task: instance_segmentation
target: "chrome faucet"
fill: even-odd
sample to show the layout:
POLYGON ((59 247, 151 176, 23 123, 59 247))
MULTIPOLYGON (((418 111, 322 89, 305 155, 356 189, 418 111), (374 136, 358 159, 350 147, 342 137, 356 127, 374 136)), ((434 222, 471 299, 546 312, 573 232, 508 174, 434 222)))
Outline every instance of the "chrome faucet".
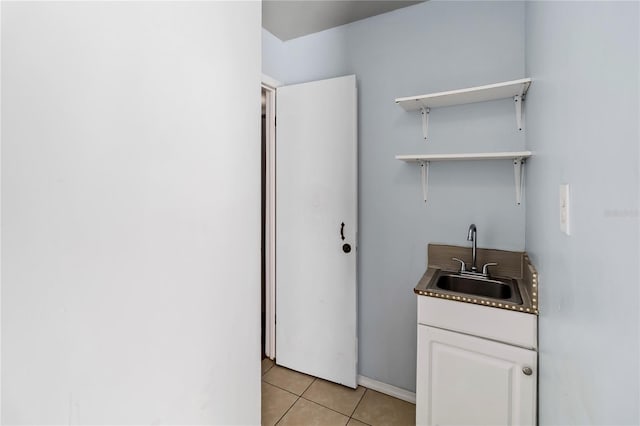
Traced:
POLYGON ((476 260, 477 242, 477 232, 476 225, 474 224, 469 225, 467 240, 472 242, 472 260, 471 271, 473 272, 477 272, 476 260))

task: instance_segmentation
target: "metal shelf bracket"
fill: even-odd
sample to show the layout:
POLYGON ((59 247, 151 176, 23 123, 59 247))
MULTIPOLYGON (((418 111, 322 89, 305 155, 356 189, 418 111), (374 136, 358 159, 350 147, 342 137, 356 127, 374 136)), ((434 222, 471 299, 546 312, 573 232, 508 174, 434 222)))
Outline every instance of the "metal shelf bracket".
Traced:
POLYGON ((425 204, 427 203, 428 189, 428 184, 429 166, 430 162, 428 161, 421 161, 419 162, 421 169, 422 188, 423 194, 423 199, 425 204))
POLYGON ((521 131, 522 129, 522 104, 524 97, 521 95, 515 95, 514 97, 514 101, 516 116, 516 125, 518 130, 521 131))
POLYGON ((422 120, 422 124, 423 136, 426 143, 427 140, 428 131, 428 127, 430 108, 426 107, 421 107, 420 110, 421 110, 422 120))
POLYGON ((524 176, 524 166, 525 160, 522 156, 518 158, 514 158, 513 162, 514 166, 515 185, 516 201, 516 205, 521 205, 521 199, 523 190, 524 176))

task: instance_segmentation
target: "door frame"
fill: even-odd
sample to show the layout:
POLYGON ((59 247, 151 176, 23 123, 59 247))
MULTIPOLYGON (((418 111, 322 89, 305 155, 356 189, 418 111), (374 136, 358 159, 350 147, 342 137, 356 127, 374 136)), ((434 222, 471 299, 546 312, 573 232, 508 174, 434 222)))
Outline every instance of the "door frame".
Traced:
POLYGON ((276 88, 283 84, 262 73, 261 88, 265 90, 266 98, 265 112, 266 148, 265 186, 266 190, 265 223, 265 240, 263 249, 265 252, 265 355, 272 360, 276 358, 275 335, 276 330, 275 303, 276 286, 275 261, 275 245, 276 231, 275 227, 276 199, 276 177, 275 150, 276 146, 275 133, 275 123, 276 88))

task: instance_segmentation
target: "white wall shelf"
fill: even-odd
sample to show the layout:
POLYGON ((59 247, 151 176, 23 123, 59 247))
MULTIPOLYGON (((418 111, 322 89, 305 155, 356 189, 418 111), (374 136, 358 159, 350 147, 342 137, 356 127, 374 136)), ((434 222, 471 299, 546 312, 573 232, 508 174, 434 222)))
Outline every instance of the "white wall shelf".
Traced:
POLYGON ((532 151, 520 151, 518 152, 473 153, 443 154, 429 154, 407 155, 398 155, 394 158, 407 162, 441 161, 481 160, 497 160, 502 159, 527 158, 532 155, 532 151))
POLYGON ((418 163, 421 167, 421 171, 423 195, 424 202, 427 203, 428 187, 428 174, 430 161, 454 161, 487 160, 512 160, 514 167, 515 188, 517 205, 521 205, 521 197, 523 186, 523 168, 526 159, 532 156, 532 152, 528 151, 520 151, 518 152, 473 153, 445 154, 429 154, 407 155, 397 155, 395 159, 411 163, 418 163))
POLYGON ((456 90, 399 98, 395 99, 395 102, 407 111, 413 111, 420 110, 422 117, 422 125, 425 142, 427 140, 428 128, 428 119, 431 108, 443 107, 488 101, 509 98, 513 98, 516 112, 516 123, 518 130, 522 130, 522 102, 531 83, 531 78, 527 78, 505 82, 456 90))

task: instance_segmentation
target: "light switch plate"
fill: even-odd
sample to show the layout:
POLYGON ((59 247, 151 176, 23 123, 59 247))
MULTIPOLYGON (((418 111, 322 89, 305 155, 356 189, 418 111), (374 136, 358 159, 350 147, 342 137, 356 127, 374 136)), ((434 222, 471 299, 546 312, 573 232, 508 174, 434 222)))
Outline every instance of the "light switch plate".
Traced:
POLYGON ((569 184, 561 184, 559 193, 560 215, 560 230, 567 235, 570 235, 570 203, 569 184))

